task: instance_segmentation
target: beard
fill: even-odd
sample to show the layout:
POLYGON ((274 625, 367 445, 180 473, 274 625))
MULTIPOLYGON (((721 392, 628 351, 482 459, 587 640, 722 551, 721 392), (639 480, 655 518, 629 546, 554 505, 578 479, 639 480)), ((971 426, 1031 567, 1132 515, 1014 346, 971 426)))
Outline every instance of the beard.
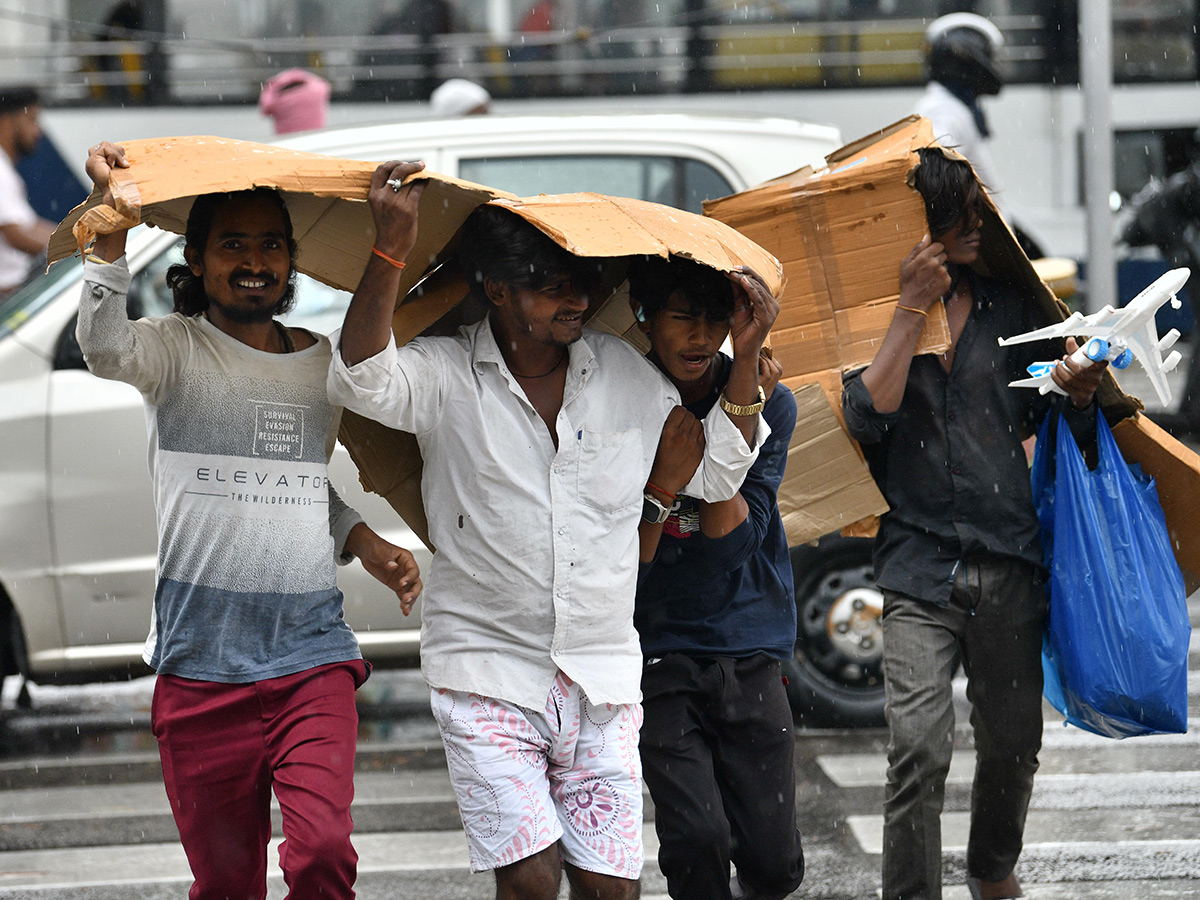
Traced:
POLYGON ((270 307, 230 307, 210 299, 210 305, 218 309, 225 318, 239 324, 255 324, 267 322, 282 314, 284 305, 282 300, 270 307))
MULTIPOLYGON (((249 306, 228 306, 209 295, 207 299, 210 306, 217 308, 226 319, 239 324, 257 324, 270 321, 277 317, 285 315, 292 310, 295 304, 296 271, 294 268, 289 275, 283 293, 273 305, 249 306)), ((230 277, 232 279, 242 277, 242 272, 230 277)))

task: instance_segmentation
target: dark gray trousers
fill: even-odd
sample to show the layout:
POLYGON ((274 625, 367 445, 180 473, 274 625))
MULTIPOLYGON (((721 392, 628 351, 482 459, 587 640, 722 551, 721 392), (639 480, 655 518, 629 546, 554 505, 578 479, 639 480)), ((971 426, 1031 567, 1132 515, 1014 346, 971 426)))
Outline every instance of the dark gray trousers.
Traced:
POLYGON ((940 817, 953 744, 954 716, 951 680, 960 657, 967 676, 976 754, 967 860, 968 874, 986 880, 1001 880, 1012 871, 1021 852, 1023 831, 1042 735, 1041 695, 1043 683, 1040 654, 1047 607, 1039 570, 1027 563, 995 557, 981 557, 963 561, 956 574, 950 605, 946 608, 885 590, 883 623, 887 718, 890 730, 883 850, 883 900, 940 900, 942 894, 940 817))

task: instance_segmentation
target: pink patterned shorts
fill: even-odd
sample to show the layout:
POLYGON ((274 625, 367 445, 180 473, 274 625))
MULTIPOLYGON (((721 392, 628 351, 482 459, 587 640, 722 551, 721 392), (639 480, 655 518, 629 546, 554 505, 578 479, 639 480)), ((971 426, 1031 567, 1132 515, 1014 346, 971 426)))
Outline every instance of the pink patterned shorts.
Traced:
POLYGON ((560 841, 561 858, 579 869, 631 879, 639 879, 643 864, 642 824, 643 816, 642 782, 637 740, 642 717, 641 705, 593 705, 575 683, 559 671, 543 712, 536 712, 499 700, 474 694, 441 689, 432 690, 431 707, 439 725, 467 839, 472 871, 479 872, 506 866, 533 855, 560 841))

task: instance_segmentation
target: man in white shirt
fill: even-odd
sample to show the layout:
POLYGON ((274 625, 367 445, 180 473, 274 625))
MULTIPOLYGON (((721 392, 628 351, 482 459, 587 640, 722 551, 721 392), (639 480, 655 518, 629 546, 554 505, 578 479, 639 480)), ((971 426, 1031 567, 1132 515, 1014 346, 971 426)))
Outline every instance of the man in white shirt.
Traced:
POLYGON ((39 217, 28 202, 25 184, 15 167, 16 162, 34 152, 41 137, 41 131, 38 121, 38 97, 33 87, 0 87, 0 205, 0 297, 10 292, 23 283, 38 257, 44 255, 54 224, 39 217))
POLYGON ((637 570, 640 515, 661 522, 647 485, 712 500, 732 498, 769 430, 759 419, 758 352, 779 305, 759 277, 744 269, 734 275, 737 306, 731 329, 735 357, 722 406, 704 422, 705 455, 694 476, 654 463, 664 423, 671 416, 670 434, 693 440, 673 385, 623 340, 582 327, 597 261, 575 257, 512 212, 492 204, 476 210, 462 230, 458 260, 474 296, 489 308, 489 317, 451 337, 419 338, 397 350, 390 326, 404 258, 414 245, 420 183, 403 184, 422 164, 386 163, 376 171, 369 196, 378 231, 374 251, 335 343, 328 390, 332 401, 417 437, 424 461, 422 491, 435 553, 424 596, 422 665, 442 733, 475 871, 495 870, 498 898, 556 899, 564 867, 575 897, 637 898, 642 860, 641 774, 637 748, 642 653, 632 619, 637 570))

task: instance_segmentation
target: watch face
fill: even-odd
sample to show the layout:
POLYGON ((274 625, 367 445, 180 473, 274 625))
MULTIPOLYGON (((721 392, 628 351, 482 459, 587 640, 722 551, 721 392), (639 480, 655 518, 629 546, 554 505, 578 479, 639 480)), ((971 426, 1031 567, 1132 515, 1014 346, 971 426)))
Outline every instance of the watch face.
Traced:
POLYGON ((649 495, 644 495, 643 502, 642 518, 648 522, 656 524, 665 522, 670 512, 669 508, 662 506, 656 499, 649 495))

